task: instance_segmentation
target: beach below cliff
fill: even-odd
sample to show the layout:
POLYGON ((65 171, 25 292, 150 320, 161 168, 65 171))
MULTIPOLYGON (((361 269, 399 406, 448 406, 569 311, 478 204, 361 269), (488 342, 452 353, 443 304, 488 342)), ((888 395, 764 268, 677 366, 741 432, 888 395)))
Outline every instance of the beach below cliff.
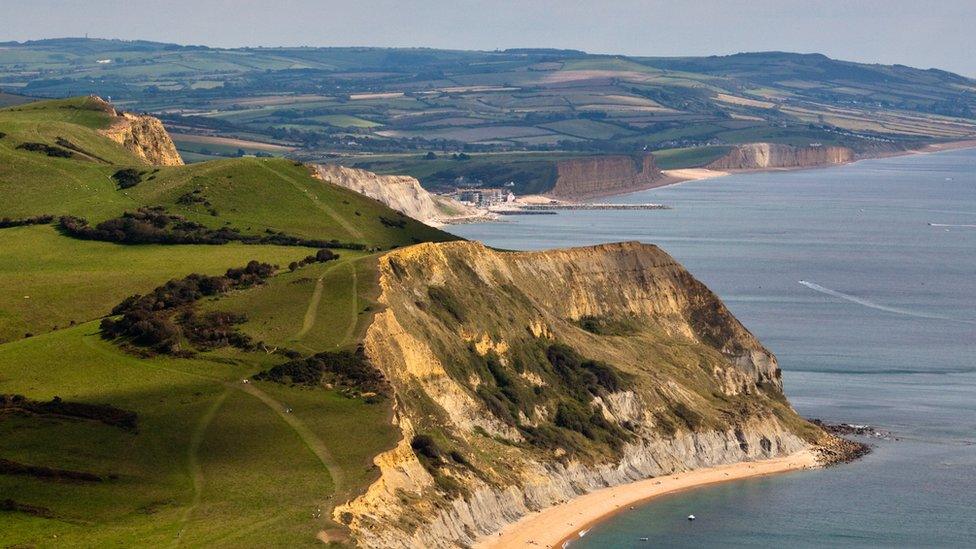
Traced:
POLYGON ((561 547, 580 537, 595 524, 615 514, 628 511, 634 506, 664 495, 724 482, 818 467, 819 461, 813 450, 803 450, 789 455, 761 461, 749 461, 693 470, 596 490, 563 503, 526 516, 495 534, 483 537, 474 546, 479 549, 496 549, 516 547, 561 547))

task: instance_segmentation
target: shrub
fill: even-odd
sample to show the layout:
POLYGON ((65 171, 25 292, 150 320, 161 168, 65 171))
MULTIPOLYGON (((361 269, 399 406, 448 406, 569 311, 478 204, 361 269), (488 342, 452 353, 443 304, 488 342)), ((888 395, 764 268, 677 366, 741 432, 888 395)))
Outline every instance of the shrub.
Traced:
POLYGON ((360 250, 365 249, 364 245, 356 243, 343 243, 336 240, 306 239, 273 232, 266 235, 243 235, 238 229, 227 227, 212 229, 198 223, 187 220, 183 217, 166 213, 164 207, 139 208, 136 212, 125 212, 121 217, 104 221, 92 228, 85 219, 73 216, 62 216, 59 220, 59 228, 66 235, 81 239, 113 242, 125 244, 198 244, 221 245, 233 241, 248 244, 266 244, 323 248, 342 248, 360 250))
POLYGON ((133 187, 140 183, 141 181, 142 172, 132 168, 127 168, 116 171, 112 176, 117 182, 119 189, 125 189, 133 187))
POLYGON ((382 375, 366 358, 363 350, 360 346, 354 351, 323 352, 306 358, 295 359, 273 367, 254 376, 255 379, 310 386, 314 386, 324 383, 330 383, 334 385, 363 392, 384 393, 386 389, 385 380, 382 375))
POLYGON ((18 149, 34 152, 40 152, 45 154, 50 157, 65 158, 71 158, 75 155, 71 151, 58 147, 36 142, 26 142, 15 147, 18 149))
POLYGON ((12 219, 8 217, 3 217, 0 221, 0 228, 6 228, 30 225, 51 223, 55 217, 51 215, 42 215, 28 218, 12 219))
POLYGON ((216 312, 197 315, 192 309, 195 302, 204 297, 221 294, 233 289, 247 288, 261 283, 273 274, 275 268, 269 264, 252 261, 242 268, 229 269, 223 276, 211 276, 192 274, 182 279, 170 281, 144 296, 136 294, 125 299, 112 310, 112 314, 121 318, 104 318, 100 324, 102 336, 107 339, 122 339, 128 344, 149 349, 155 352, 173 354, 181 352, 180 346, 183 338, 203 348, 210 348, 231 345, 247 348, 251 346, 249 338, 232 327, 244 321, 243 315, 223 312, 216 312))

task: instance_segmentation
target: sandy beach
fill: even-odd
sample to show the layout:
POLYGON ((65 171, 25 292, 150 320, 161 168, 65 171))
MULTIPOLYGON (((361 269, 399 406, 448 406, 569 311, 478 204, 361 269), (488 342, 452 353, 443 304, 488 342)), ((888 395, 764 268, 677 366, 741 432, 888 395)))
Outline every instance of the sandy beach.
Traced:
POLYGON ((597 490, 563 503, 526 516, 496 534, 483 538, 474 546, 478 549, 497 549, 517 547, 561 547, 566 542, 579 537, 579 532, 587 530, 595 524, 618 512, 625 512, 632 506, 660 496, 707 485, 759 476, 817 467, 818 463, 813 452, 806 450, 791 455, 762 461, 745 462, 695 470, 597 490))

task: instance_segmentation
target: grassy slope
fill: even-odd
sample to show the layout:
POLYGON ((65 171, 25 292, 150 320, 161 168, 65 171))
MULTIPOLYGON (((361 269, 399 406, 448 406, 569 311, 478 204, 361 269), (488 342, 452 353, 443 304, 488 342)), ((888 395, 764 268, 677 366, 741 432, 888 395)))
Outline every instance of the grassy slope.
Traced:
MULTIPOLYGON (((308 248, 231 244, 220 246, 125 246, 67 238, 48 225, 0 229, 0 342, 0 375, 0 393, 113 405, 139 413, 140 428, 135 434, 95 423, 14 416, 0 417, 0 459, 118 476, 99 483, 55 483, 26 476, 0 475, 0 493, 20 503, 49 508, 54 518, 0 511, 0 546, 65 544, 69 546, 142 545, 295 546, 315 544, 318 532, 338 527, 330 521, 332 506, 364 488, 375 474, 370 458, 393 444, 398 434, 389 421, 389 403, 370 404, 321 388, 311 390, 257 382, 245 385, 239 381, 283 359, 276 355, 225 350, 199 354, 194 359, 138 358, 99 338, 96 321, 65 328, 68 321, 82 322, 103 315, 124 297, 192 272, 218 273, 254 258, 282 265, 311 253, 308 248), (28 330, 42 335, 15 340, 28 330)), ((98 221, 142 205, 161 204, 214 227, 227 223, 256 234, 270 227, 303 237, 355 241, 377 248, 451 236, 408 219, 404 228, 383 226, 378 217, 400 218, 381 204, 311 177, 305 168, 285 160, 236 159, 148 171, 141 184, 122 193, 109 177, 120 166, 140 166, 133 156, 91 130, 104 125, 104 114, 84 109, 85 100, 43 103, 30 110, 0 110, 0 130, 9 134, 0 141, 0 217, 69 213, 98 221), (52 143, 61 135, 105 160, 59 159, 15 149, 24 140, 52 143), (178 206, 177 197, 199 187, 219 215, 215 218, 202 206, 178 206)), ((310 353, 355 345, 368 320, 367 306, 375 293, 374 254, 341 250, 342 259, 279 274, 262 287, 201 304, 248 313, 250 321, 242 327, 257 338, 310 353), (316 285, 291 284, 304 277, 324 279, 315 310, 308 313, 316 285)))
POLYGON ((246 264, 251 259, 282 265, 300 259, 314 251, 309 248, 231 244, 220 246, 167 246, 161 245, 127 246, 101 242, 70 239, 60 235, 50 225, 0 229, 0 342, 22 337, 26 332, 40 334, 57 326, 64 327, 71 321, 81 323, 107 314, 115 304, 132 293, 144 293, 172 278, 179 278, 195 272, 214 275, 223 273, 228 267, 246 264))
POLYGON ((212 227, 230 225, 248 233, 261 234, 267 229, 282 230, 296 236, 359 243, 384 248, 422 241, 451 239, 451 235, 408 219, 404 228, 385 226, 379 218, 397 219, 397 214, 378 202, 312 177, 307 168, 284 159, 233 159, 149 170, 121 147, 91 130, 106 126, 110 120, 104 112, 90 109, 88 99, 71 99, 0 110, 0 131, 8 135, 0 140, 0 216, 21 217, 45 214, 73 214, 97 222, 141 206, 162 205, 212 227), (107 162, 81 158, 61 159, 15 148, 23 142, 41 142, 53 145, 60 136, 107 162), (147 171, 137 187, 119 191, 111 176, 121 166, 134 166, 147 171), (181 206, 177 202, 181 196, 199 188, 219 213, 213 217, 204 206, 181 206))
POLYGON ((67 400, 111 404, 139 413, 139 433, 128 433, 96 423, 11 417, 0 422, 4 458, 40 465, 88 471, 119 478, 98 483, 53 483, 25 477, 0 475, 0 491, 20 502, 49 508, 58 517, 54 520, 0 512, 0 545, 54 543, 72 546, 185 544, 235 546, 312 545, 319 530, 329 527, 330 496, 337 488, 349 492, 369 481, 369 458, 392 443, 396 435, 387 422, 388 407, 342 397, 331 392, 262 384, 242 385, 238 380, 268 366, 269 355, 226 352, 194 359, 136 359, 101 339, 94 323, 0 346, 0 391, 47 399, 57 395, 67 400), (296 409, 292 417, 312 433, 311 440, 282 417, 285 405, 296 409), (309 447, 320 443, 336 450, 327 465, 309 447), (260 390, 273 401, 272 405, 244 390, 260 390), (334 467, 343 484, 337 487, 329 468, 334 467), (322 517, 312 517, 317 508, 323 510, 322 517))

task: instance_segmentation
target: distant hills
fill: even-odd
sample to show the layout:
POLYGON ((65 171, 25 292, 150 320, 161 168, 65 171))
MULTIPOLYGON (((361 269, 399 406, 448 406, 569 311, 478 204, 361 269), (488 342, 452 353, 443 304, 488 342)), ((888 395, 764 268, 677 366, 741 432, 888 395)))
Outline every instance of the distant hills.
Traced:
POLYGON ((175 139, 187 161, 244 153, 285 154, 313 160, 378 153, 403 155, 421 152, 566 152, 574 154, 623 153, 767 142, 800 146, 817 144, 845 146, 859 152, 882 147, 905 148, 928 142, 968 139, 976 134, 976 81, 947 71, 840 61, 818 54, 766 52, 722 56, 673 58, 594 55, 572 50, 514 49, 499 51, 455 51, 424 49, 342 48, 251 48, 225 49, 136 41, 69 38, 0 44, 0 88, 7 92, 48 98, 97 93, 134 110, 156 112, 175 132, 198 134, 194 139, 175 139), (235 145, 201 140, 199 134, 229 136, 243 140, 235 145))

